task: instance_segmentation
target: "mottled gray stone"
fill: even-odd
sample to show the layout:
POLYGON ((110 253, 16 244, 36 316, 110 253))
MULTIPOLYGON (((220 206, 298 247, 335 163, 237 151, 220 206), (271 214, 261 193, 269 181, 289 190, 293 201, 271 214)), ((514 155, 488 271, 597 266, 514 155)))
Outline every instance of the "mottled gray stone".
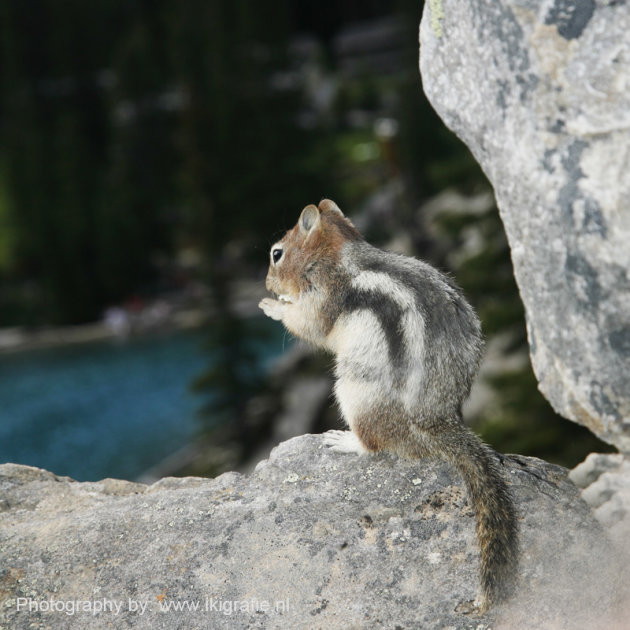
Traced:
POLYGON ((454 629, 523 628, 595 628, 594 619, 612 629, 628 583, 618 569, 602 531, 563 469, 532 458, 509 457, 503 467, 517 502, 521 535, 521 581, 513 600, 481 618, 466 613, 477 590, 478 553, 474 531, 474 517, 457 476, 444 464, 427 461, 408 462, 385 456, 336 455, 324 447, 321 436, 302 436, 280 444, 249 476, 230 472, 216 479, 164 479, 150 486, 113 480, 82 484, 36 469, 14 465, 0 465, 0 627, 7 629, 54 628, 165 628, 287 628, 450 628, 454 629), (41 610, 41 603, 52 600, 68 610, 69 602, 114 602, 112 610, 74 612, 41 610), (200 602, 200 610, 160 612, 170 602, 200 602), (248 601, 249 610, 224 614, 233 601, 248 601), (144 615, 129 605, 129 600, 146 605, 144 615), (24 610, 24 601, 35 602, 40 610, 24 610), (267 600, 270 610, 252 610, 267 600), (284 602, 287 608, 274 610, 275 602, 284 602))
POLYGON ((532 362, 541 390, 559 413, 590 428, 597 436, 630 453, 630 175, 630 9, 625 2, 506 0, 432 0, 426 3, 420 31, 420 64, 425 92, 442 119, 470 148, 492 183, 511 247, 516 279, 525 305, 532 362))
POLYGON ((582 489, 581 496, 593 510, 595 516, 606 529, 609 537, 621 550, 626 550, 630 536, 630 458, 619 454, 607 454, 591 453, 584 462, 579 465, 569 473, 569 477, 576 485, 582 489))

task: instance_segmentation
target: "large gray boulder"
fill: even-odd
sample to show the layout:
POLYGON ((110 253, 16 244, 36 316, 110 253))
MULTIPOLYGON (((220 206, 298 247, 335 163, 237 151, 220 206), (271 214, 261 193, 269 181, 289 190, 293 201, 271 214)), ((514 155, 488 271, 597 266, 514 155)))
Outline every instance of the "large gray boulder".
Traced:
POLYGON ((525 305, 532 362, 542 392, 560 414, 582 424, 625 453, 630 452, 630 40, 630 8, 626 2, 515 0, 427 0, 420 30, 420 63, 425 93, 442 119, 468 146, 492 182, 511 248, 516 279, 525 305))
POLYGON ((628 585, 598 524, 562 468, 529 458, 508 458, 503 468, 518 505, 521 536, 521 582, 512 601, 478 618, 470 608, 477 591, 478 552, 474 531, 474 517, 458 478, 446 464, 427 461, 404 461, 388 456, 339 455, 325 449, 321 436, 302 436, 280 444, 249 476, 230 472, 213 480, 196 478, 164 479, 150 486, 113 480, 81 484, 42 470, 10 464, 0 466, 0 626, 4 629, 81 628, 244 628, 452 628, 613 628, 628 585))

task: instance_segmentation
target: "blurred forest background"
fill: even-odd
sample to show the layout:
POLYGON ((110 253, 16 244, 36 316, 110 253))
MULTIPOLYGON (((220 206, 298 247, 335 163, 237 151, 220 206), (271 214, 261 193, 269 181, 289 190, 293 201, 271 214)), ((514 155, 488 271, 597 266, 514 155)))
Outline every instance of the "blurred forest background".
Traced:
MULTIPOLYGON (((499 450, 532 454, 570 466, 601 446, 588 431, 556 416, 539 393, 528 361, 523 311, 513 278, 508 248, 488 182, 464 146, 441 123, 423 96, 418 68, 418 28, 423 4, 417 0, 316 2, 312 0, 186 0, 59 2, 52 0, 4 0, 0 10, 0 328, 25 332, 101 321, 113 307, 124 316, 160 302, 167 314, 184 301, 201 310, 206 322, 205 344, 213 359, 191 384, 197 391, 214 393, 201 412, 200 439, 215 454, 191 459, 182 471, 209 474, 243 463, 272 434, 273 421, 286 407, 289 374, 271 375, 252 368, 252 345, 269 330, 258 317, 244 316, 235 305, 244 289, 263 284, 269 244, 294 223, 303 205, 332 197, 373 242, 424 258, 453 273, 481 315, 490 353, 482 389, 468 415, 481 435, 499 450), (216 456, 226 443, 233 446, 230 457, 216 456)), ((307 374, 328 374, 330 363, 310 355, 293 364, 307 374)), ((308 429, 324 429, 335 424, 327 397, 325 408, 308 429)))

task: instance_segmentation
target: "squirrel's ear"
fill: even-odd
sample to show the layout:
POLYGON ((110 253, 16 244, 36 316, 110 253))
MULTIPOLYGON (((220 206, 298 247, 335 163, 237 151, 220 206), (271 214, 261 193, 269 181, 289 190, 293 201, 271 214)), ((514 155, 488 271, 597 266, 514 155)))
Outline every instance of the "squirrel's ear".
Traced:
POLYGON ((323 211, 327 210, 336 213, 342 217, 344 217, 343 213, 340 209, 335 203, 334 201, 327 199, 323 199, 319 204, 319 210, 323 211))
POLYGON ((319 208, 311 204, 304 208, 300 216, 298 223, 301 231, 305 234, 309 233, 318 226, 321 220, 319 208))

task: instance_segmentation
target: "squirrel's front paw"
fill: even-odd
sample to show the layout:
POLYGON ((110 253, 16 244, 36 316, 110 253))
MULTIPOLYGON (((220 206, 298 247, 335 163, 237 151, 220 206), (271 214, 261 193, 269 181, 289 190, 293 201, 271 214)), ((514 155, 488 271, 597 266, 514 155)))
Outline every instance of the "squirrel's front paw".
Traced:
POLYGON ((259 304, 259 306, 267 316, 277 321, 281 321, 282 319, 283 308, 284 306, 280 301, 269 298, 264 298, 259 304))
POLYGON ((329 447, 332 451, 342 453, 353 453, 362 454, 367 452, 367 450, 360 441, 358 437, 351 431, 330 430, 324 434, 324 444, 329 447))

